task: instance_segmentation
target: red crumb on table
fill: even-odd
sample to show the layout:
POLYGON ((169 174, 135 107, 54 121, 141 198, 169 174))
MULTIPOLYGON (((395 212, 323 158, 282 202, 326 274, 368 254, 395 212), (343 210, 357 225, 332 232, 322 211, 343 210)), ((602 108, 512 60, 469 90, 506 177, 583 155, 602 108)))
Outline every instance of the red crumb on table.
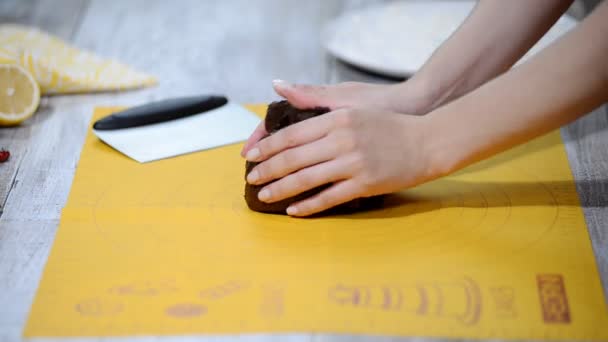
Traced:
POLYGON ((2 149, 1 151, 0 149, 0 163, 2 163, 8 160, 10 156, 10 152, 6 150, 2 149))

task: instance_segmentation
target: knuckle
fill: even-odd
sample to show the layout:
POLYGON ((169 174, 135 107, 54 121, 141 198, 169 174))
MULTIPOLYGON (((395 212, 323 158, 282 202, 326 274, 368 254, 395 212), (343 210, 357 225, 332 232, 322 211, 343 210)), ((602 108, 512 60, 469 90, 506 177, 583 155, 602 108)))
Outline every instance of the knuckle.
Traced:
POLYGON ((290 168, 294 166, 297 162, 298 158, 297 154, 293 151, 285 151, 284 153, 280 154, 279 165, 279 167, 284 168, 290 168))
POLYGON ((331 207, 333 202, 331 195, 325 194, 320 194, 316 199, 315 207, 322 210, 331 207))
POLYGON ((305 187, 309 187, 313 185, 314 185, 314 180, 311 174, 307 172, 302 171, 295 174, 294 177, 295 182, 300 186, 305 187))
POLYGON ((338 144, 342 150, 342 151, 347 152, 352 152, 356 150, 358 145, 358 139, 356 134, 352 131, 348 130, 349 131, 342 131, 339 137, 339 142, 338 144))
POLYGON ((350 167, 353 171, 358 172, 364 171, 366 168, 366 160, 365 156, 361 153, 356 152, 351 154, 350 159, 350 167))
POLYGON ((376 183, 376 179, 375 178, 371 173, 366 171, 361 174, 359 179, 360 181, 360 186, 365 190, 367 190, 373 188, 376 183))
POLYGON ((313 86, 314 85, 304 84, 293 84, 293 87, 299 90, 304 91, 312 91, 316 90, 317 87, 313 86))
POLYGON ((264 165, 264 173, 259 175, 265 179, 273 179, 281 175, 282 170, 289 166, 288 161, 289 157, 284 153, 275 156, 270 159, 266 162, 260 165, 264 165))
POLYGON ((286 186, 282 180, 279 180, 268 185, 268 188, 273 198, 277 199, 278 198, 282 198, 283 194, 284 194, 286 186))
POLYGON ((285 146, 289 148, 292 147, 297 146, 298 142, 298 136, 297 131, 296 131, 292 129, 286 129, 284 132, 282 139, 285 146))
POLYGON ((259 141, 258 140, 257 147, 261 155, 262 156, 266 156, 271 150, 271 142, 268 140, 270 139, 263 139, 259 141))
POLYGON ((335 113, 334 123, 336 127, 345 128, 349 128, 353 126, 354 124, 354 111, 351 109, 347 109, 335 113))
POLYGON ((255 171, 257 172, 259 180, 266 180, 264 179, 268 178, 269 174, 266 163, 261 163, 263 164, 259 164, 255 167, 255 171))

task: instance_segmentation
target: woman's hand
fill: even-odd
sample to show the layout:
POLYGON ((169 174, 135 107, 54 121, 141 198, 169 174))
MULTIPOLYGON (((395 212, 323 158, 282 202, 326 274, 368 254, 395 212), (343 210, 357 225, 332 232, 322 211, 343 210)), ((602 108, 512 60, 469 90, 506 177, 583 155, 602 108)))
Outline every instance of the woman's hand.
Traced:
MULTIPOLYGON (((333 110, 344 108, 360 107, 375 108, 380 111, 413 114, 426 114, 430 99, 425 93, 421 82, 411 81, 395 84, 377 84, 354 82, 348 82, 332 85, 313 86, 309 85, 298 85, 275 79, 273 86, 276 92, 296 107, 303 109, 318 107, 327 107, 333 110)), ((241 151, 243 158, 251 147, 267 134, 262 121, 252 134, 241 151)))
POLYGON ((408 108, 402 105, 403 99, 406 95, 402 93, 401 89, 405 83, 395 84, 378 84, 355 82, 346 82, 333 85, 305 85, 293 84, 280 80, 274 80, 273 86, 277 94, 289 101, 294 106, 298 108, 305 109, 315 107, 327 107, 333 110, 348 107, 360 107, 377 108, 381 110, 400 112, 405 112, 408 108))
POLYGON ((389 112, 380 112, 356 108, 343 108, 287 127, 256 143, 246 155, 247 160, 261 162, 248 174, 247 181, 252 184, 262 184, 278 179, 259 192, 259 200, 270 203, 290 197, 321 185, 333 183, 331 187, 312 197, 294 204, 287 209, 288 214, 294 216, 308 216, 356 198, 384 194, 421 183, 438 176, 430 154, 426 150, 426 141, 429 136, 426 116, 405 115, 389 112))

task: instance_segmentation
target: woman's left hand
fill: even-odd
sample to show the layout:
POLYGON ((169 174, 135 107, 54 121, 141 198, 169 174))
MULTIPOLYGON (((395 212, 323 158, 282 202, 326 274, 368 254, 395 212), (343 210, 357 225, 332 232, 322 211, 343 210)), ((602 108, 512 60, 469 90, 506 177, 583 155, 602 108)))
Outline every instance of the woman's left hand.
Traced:
POLYGON ((290 206, 286 213, 293 216, 309 216, 353 199, 388 193, 419 184, 439 176, 428 148, 429 126, 427 117, 389 113, 378 114, 366 109, 344 108, 289 126, 258 142, 247 153, 246 160, 260 162, 247 176, 249 184, 263 184, 275 180, 259 192, 259 200, 269 203, 288 198, 321 185, 332 183, 334 184, 318 194, 290 206))

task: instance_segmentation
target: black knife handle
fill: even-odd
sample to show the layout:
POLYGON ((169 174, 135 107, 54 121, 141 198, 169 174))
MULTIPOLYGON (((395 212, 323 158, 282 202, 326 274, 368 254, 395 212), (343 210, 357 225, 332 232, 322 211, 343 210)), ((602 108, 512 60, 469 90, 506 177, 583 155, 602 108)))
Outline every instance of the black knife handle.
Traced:
POLYGON ((135 107, 107 116, 95 122, 93 126, 94 130, 111 130, 135 127, 168 121, 185 117, 214 109, 223 106, 228 102, 226 97, 210 95, 199 96, 175 98, 158 101, 135 107))

